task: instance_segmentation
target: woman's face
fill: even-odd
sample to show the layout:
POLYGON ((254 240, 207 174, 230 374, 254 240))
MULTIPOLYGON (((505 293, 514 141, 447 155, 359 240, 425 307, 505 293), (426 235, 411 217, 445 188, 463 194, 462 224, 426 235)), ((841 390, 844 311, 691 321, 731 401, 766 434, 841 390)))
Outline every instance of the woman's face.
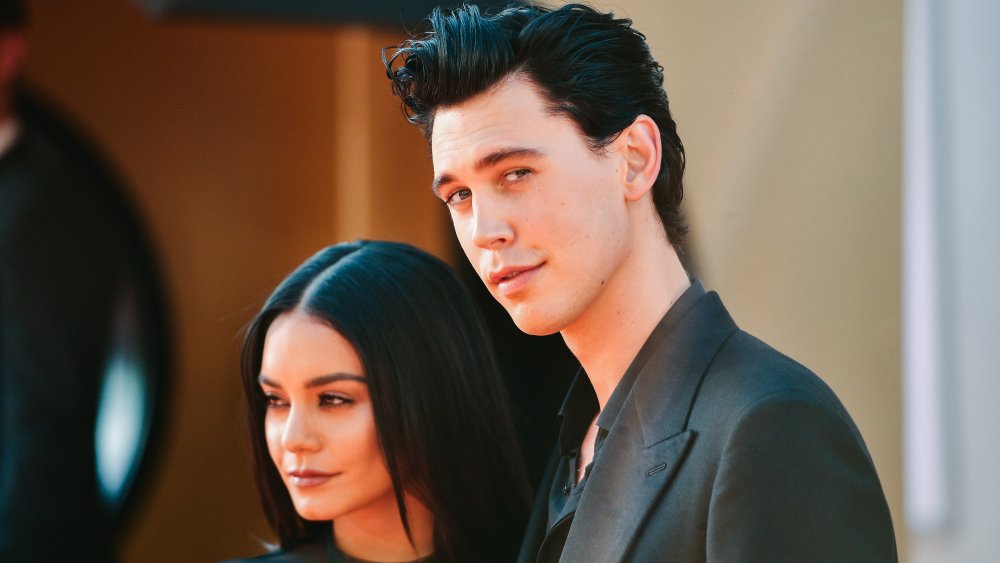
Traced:
POLYGON ((398 518, 398 511, 389 474, 379 445, 366 378, 359 359, 351 344, 328 325, 302 312, 294 311, 279 316, 271 323, 265 338, 259 382, 267 400, 265 431, 270 455, 288 490, 298 513, 307 520, 334 520, 344 518, 398 518))

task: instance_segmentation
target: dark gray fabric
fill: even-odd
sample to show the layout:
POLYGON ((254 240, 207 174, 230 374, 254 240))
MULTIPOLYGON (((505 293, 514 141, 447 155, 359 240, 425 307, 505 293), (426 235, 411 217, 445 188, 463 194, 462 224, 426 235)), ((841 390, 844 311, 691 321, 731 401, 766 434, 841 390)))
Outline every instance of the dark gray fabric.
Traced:
MULTIPOLYGON (((599 406, 598 400, 585 372, 581 368, 572 383, 559 413, 560 429, 558 446, 560 457, 555 476, 555 484, 549 492, 549 528, 556 536, 555 525, 568 529, 592 469, 593 461, 584 468, 582 479, 577 483, 576 476, 581 444, 590 424, 598 414, 599 406)), ((616 387, 596 422, 598 429, 594 447, 594 461, 598 458, 604 443, 627 398, 638 375, 650 355, 654 353, 658 343, 668 338, 686 312, 700 300, 706 293, 701 282, 696 279, 668 311, 657 325, 616 387)), ((550 538, 549 543, 556 541, 550 538)))
POLYGON ((108 210, 90 198, 93 180, 70 158, 27 127, 19 141, 0 160, 0 390, 0 561, 45 561, 78 560, 81 553, 92 554, 87 560, 104 561, 112 559, 113 521, 99 499, 94 450, 94 433, 97 399, 109 342, 114 291, 126 261, 117 245, 118 223, 108 210), (56 530, 61 540, 51 541, 56 530))
MULTIPOLYGON (((372 563, 365 560, 355 558, 345 554, 334 545, 331 539, 328 535, 323 540, 305 544, 290 550, 279 550, 252 558, 231 560, 220 563, 372 563)), ((414 560, 407 563, 435 563, 434 555, 414 560)))
POLYGON ((280 550, 249 558, 228 560, 220 563, 318 563, 332 562, 333 560, 328 553, 327 542, 319 542, 309 543, 290 550, 280 550))
MULTIPOLYGON (((628 370, 636 375, 595 461, 569 528, 548 530, 548 503, 536 502, 519 559, 523 563, 535 561, 896 561, 897 555, 890 514, 873 464, 856 426, 831 390, 809 370, 737 328, 716 293, 710 291, 670 323, 660 323, 628 370)), ((547 495, 564 484, 557 479, 558 450, 541 489, 547 495)))

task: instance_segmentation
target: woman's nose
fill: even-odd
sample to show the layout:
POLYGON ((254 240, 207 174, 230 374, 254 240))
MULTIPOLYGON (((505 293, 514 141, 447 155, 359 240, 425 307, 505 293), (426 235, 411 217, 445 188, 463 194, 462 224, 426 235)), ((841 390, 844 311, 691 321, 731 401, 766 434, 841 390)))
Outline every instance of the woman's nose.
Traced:
POLYGON ((288 451, 315 451, 321 446, 322 442, 320 435, 315 429, 311 414, 305 409, 293 407, 289 411, 282 434, 282 445, 288 451))

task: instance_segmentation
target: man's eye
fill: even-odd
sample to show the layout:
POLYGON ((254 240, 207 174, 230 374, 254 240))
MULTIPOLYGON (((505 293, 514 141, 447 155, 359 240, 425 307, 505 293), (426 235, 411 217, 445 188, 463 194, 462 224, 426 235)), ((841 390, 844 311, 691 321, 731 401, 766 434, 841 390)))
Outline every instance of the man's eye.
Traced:
POLYGON ((506 173, 503 177, 503 182, 515 182, 522 179, 532 173, 530 169, 517 169, 506 173))
POLYGON ((471 191, 467 188, 461 188, 449 194, 445 200, 446 205, 453 206, 458 204, 466 200, 472 196, 471 191))
POLYGON ((320 395, 320 405, 323 406, 334 406, 333 407, 351 404, 353 401, 343 396, 335 394, 325 393, 320 395))

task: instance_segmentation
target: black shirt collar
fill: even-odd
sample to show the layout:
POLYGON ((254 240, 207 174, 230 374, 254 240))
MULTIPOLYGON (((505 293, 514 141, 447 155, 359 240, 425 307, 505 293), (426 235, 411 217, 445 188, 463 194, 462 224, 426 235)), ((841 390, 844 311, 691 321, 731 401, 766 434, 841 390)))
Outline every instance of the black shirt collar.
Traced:
POLYGON ((559 441, 559 447, 560 455, 567 456, 574 450, 579 447, 590 423, 599 409, 599 403, 595 392, 582 366, 578 371, 571 384, 558 415, 560 424, 559 441))

